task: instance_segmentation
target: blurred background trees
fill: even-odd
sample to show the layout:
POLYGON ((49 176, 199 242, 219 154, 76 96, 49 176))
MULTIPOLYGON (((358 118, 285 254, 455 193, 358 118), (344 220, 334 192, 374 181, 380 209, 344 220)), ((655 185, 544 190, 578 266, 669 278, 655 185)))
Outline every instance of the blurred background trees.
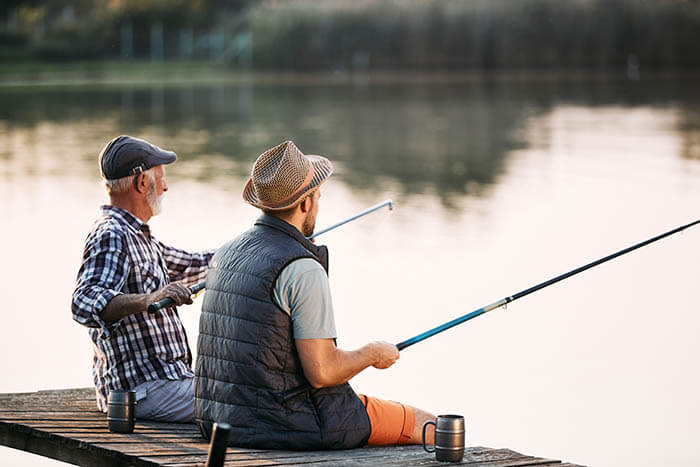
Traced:
POLYGON ((639 70, 692 69, 700 68, 700 1, 694 0, 271 0, 6 0, 0 8, 0 61, 39 60, 59 61, 107 59, 180 60, 204 59, 259 69, 312 70, 540 70, 544 69, 589 70, 625 69, 632 74, 639 70))

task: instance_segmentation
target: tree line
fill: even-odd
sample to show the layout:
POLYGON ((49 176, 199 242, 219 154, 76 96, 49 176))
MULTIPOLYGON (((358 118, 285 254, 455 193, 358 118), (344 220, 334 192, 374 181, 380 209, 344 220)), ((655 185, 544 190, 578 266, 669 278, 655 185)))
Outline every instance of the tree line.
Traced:
POLYGON ((0 60, 50 60, 135 59, 168 60, 208 59, 258 69, 310 71, 319 70, 588 70, 630 69, 635 70, 695 69, 700 66, 700 2, 696 0, 264 0, 94 0, 8 0, 0 10, 0 60))

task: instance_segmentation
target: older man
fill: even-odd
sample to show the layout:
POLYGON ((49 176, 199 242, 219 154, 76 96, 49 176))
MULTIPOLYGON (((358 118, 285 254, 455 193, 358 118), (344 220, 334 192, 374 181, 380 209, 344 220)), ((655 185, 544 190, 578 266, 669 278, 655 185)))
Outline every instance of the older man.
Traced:
POLYGON ((153 237, 147 222, 161 211, 163 197, 168 188, 165 177, 165 165, 175 162, 176 155, 138 138, 119 136, 108 143, 99 156, 101 171, 109 198, 109 204, 102 207, 102 215, 95 223, 86 240, 83 258, 72 300, 73 319, 88 327, 94 350, 93 369, 98 408, 106 412, 108 392, 112 390, 135 390, 137 400, 135 417, 167 421, 192 421, 194 412, 192 381, 191 354, 184 329, 175 306, 193 303, 187 285, 203 279, 213 252, 191 253, 165 245, 153 237), (148 304, 170 297, 176 305, 151 314, 147 312, 148 304))
POLYGON ((289 449, 339 449, 370 445, 421 443, 421 426, 434 415, 407 405, 356 394, 347 382, 370 365, 382 369, 390 367, 400 357, 397 348, 388 342, 373 342, 353 351, 342 350, 334 344, 337 336, 327 274, 328 264, 327 249, 306 239, 314 230, 320 195, 319 186, 332 174, 332 165, 326 157, 304 155, 290 140, 265 152, 256 160, 251 177, 243 193, 244 200, 264 212, 252 228, 218 250, 207 277, 207 289, 201 317, 195 383, 196 417, 204 437, 210 437, 213 422, 227 422, 233 426, 229 444, 243 447, 289 449))

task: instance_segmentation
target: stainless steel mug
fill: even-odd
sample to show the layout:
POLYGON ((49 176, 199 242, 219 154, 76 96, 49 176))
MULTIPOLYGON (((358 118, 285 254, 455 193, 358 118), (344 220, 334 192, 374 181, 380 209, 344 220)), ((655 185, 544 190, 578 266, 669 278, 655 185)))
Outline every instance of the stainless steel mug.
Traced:
POLYGON ((129 433, 133 432, 134 426, 134 408, 136 399, 136 395, 134 391, 110 391, 108 398, 108 427, 111 432, 122 433, 129 433))
POLYGON ((428 452, 435 452, 437 461, 455 462, 459 462, 463 459, 465 444, 465 424, 464 417, 459 415, 437 415, 437 422, 430 420, 423 425, 422 432, 423 449, 428 452), (425 441, 426 430, 427 426, 432 424, 435 428, 435 444, 432 450, 427 447, 425 441))

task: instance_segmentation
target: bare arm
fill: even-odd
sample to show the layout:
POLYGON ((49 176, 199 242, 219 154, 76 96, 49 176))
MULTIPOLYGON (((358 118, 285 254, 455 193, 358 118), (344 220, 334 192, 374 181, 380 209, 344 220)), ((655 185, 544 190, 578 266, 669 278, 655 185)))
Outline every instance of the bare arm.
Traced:
POLYGON ((296 339, 295 341, 305 376, 314 388, 334 386, 344 383, 369 366, 373 366, 380 369, 389 368, 399 357, 399 352, 395 345, 385 342, 372 342, 356 350, 350 351, 338 349, 332 339, 296 339))
POLYGON ((168 297, 174 300, 176 306, 193 303, 189 289, 181 283, 174 282, 152 293, 146 294, 124 294, 118 295, 111 299, 107 305, 99 315, 105 322, 110 323, 117 321, 128 315, 140 313, 147 311, 148 305, 168 297))

